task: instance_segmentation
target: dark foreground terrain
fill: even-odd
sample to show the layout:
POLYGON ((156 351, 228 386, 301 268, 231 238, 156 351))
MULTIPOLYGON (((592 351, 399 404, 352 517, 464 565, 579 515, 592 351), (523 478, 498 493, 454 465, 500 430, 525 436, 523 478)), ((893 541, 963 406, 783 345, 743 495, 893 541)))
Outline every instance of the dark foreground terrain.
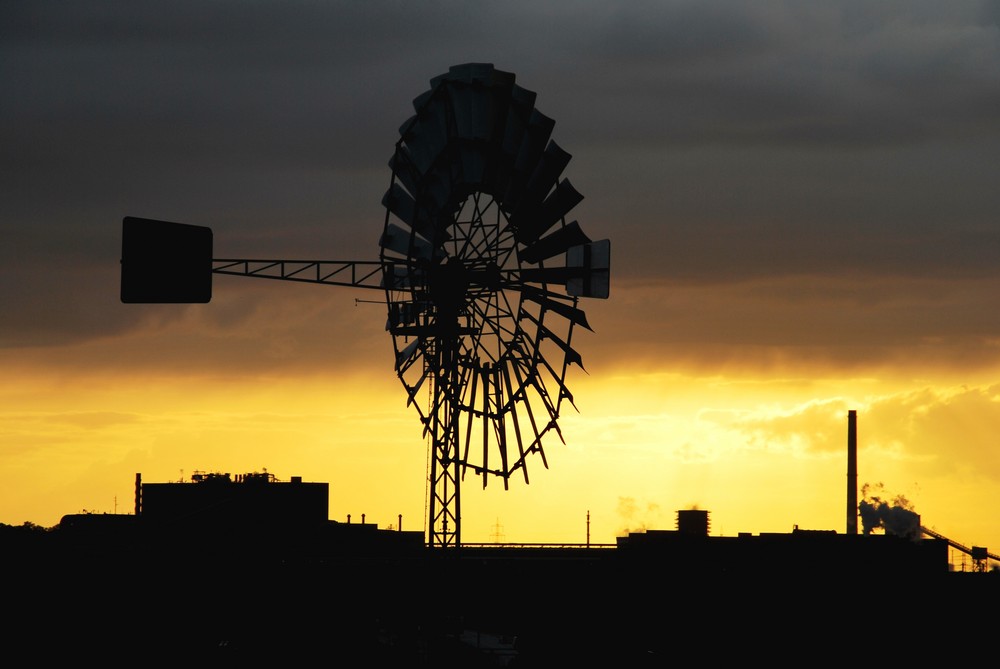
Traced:
POLYGON ((345 666, 487 667, 665 666, 694 660, 780 663, 922 659, 937 652, 996 659, 993 644, 1000 579, 998 573, 956 573, 937 566, 938 546, 895 544, 857 560, 826 543, 766 556, 721 544, 668 541, 646 548, 473 548, 429 550, 415 537, 353 543, 272 533, 209 535, 188 533, 33 533, 4 526, 3 539, 6 648, 23 648, 33 663, 67 659, 108 663, 234 666, 271 660, 285 666, 320 663, 345 666))

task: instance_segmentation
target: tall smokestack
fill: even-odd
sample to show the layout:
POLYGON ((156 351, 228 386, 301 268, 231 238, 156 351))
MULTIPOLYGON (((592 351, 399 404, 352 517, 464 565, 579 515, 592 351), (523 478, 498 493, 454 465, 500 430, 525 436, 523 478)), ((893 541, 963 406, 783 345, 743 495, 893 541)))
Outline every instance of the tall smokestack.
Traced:
POLYGON ((142 511, 141 496, 142 490, 141 473, 136 473, 135 478, 135 507, 134 512, 136 516, 140 516, 142 511))
POLYGON ((848 455, 847 478, 847 512, 846 535, 856 535, 858 530, 857 520, 858 516, 857 487, 857 416, 855 410, 848 410, 848 455))

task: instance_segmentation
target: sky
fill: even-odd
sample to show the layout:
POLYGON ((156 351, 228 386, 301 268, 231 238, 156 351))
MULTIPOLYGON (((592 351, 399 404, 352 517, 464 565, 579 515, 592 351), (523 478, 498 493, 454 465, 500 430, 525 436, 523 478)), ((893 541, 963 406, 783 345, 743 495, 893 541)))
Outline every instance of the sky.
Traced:
POLYGON ((733 1, 413 2, 65 2, 11 0, 0 5, 0 386, 0 523, 54 526, 65 513, 132 513, 135 483, 186 480, 195 472, 268 473, 330 484, 330 518, 415 530, 426 526, 428 446, 395 372, 384 306, 359 289, 215 275, 208 305, 136 305, 119 301, 122 218, 136 216, 212 227, 215 257, 376 261, 392 152, 415 99, 454 64, 489 62, 538 95, 534 106, 555 121, 552 138, 573 156, 564 173, 584 197, 573 213, 591 239, 611 239, 611 295, 581 302, 592 328, 573 338, 584 362, 566 377, 575 401, 559 417, 563 438, 545 442, 546 463, 529 463, 530 482, 462 488, 463 541, 609 543, 631 531, 675 528, 678 509, 708 509, 712 535, 846 529, 848 410, 858 411, 858 496, 912 509, 925 526, 963 545, 1000 547, 1000 2, 733 1))

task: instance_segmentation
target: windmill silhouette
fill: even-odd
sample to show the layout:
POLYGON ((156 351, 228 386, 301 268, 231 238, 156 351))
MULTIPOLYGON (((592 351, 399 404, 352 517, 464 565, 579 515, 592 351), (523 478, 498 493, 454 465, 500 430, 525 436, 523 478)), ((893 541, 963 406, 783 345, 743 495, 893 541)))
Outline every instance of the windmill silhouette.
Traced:
POLYGON ((547 468, 542 441, 552 431, 562 440, 557 421, 564 401, 574 402, 565 381, 569 366, 583 364, 571 341, 575 326, 590 329, 579 298, 608 298, 610 281, 610 241, 592 241, 568 215, 583 198, 562 174, 571 157, 550 138, 555 122, 534 108, 536 94, 517 85, 514 75, 485 64, 468 62, 430 80, 430 88, 413 100, 414 114, 403 124, 390 161, 391 180, 382 202, 385 213, 378 260, 340 261, 213 258, 213 236, 211 228, 136 217, 123 218, 121 300, 126 303, 209 303, 213 273, 374 289, 383 292, 396 372, 421 421, 431 449, 427 531, 430 546, 461 546, 461 484, 468 471, 481 478, 483 487, 495 476, 507 487, 517 473, 528 483, 528 458, 536 453, 547 468))

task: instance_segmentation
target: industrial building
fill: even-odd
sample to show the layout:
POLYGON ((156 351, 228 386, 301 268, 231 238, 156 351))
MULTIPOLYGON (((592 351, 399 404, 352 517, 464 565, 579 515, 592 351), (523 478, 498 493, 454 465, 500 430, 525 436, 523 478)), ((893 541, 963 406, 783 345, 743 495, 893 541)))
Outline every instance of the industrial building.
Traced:
POLYGON ((791 661, 806 657, 850 661, 866 643, 867 658, 898 662, 920 659, 923 645, 937 643, 972 648, 990 638, 992 609, 1000 591, 1000 572, 979 568, 956 574, 948 551, 963 550, 980 566, 998 558, 982 547, 965 548, 924 528, 916 514, 875 531, 856 496, 856 416, 849 419, 847 515, 844 532, 795 528, 791 532, 712 536, 710 510, 677 510, 676 528, 630 533, 610 545, 468 545, 446 548, 428 546, 423 532, 328 520, 329 484, 279 479, 265 472, 236 475, 198 472, 185 482, 150 483, 137 474, 134 514, 73 514, 45 533, 1 533, 8 574, 18 575, 7 599, 21 615, 12 624, 18 638, 42 642, 51 633, 73 646, 78 657, 136 659, 144 653, 236 663, 254 660, 313 661, 319 654, 347 654, 397 666, 660 666, 695 653, 717 660, 761 659, 791 661))

